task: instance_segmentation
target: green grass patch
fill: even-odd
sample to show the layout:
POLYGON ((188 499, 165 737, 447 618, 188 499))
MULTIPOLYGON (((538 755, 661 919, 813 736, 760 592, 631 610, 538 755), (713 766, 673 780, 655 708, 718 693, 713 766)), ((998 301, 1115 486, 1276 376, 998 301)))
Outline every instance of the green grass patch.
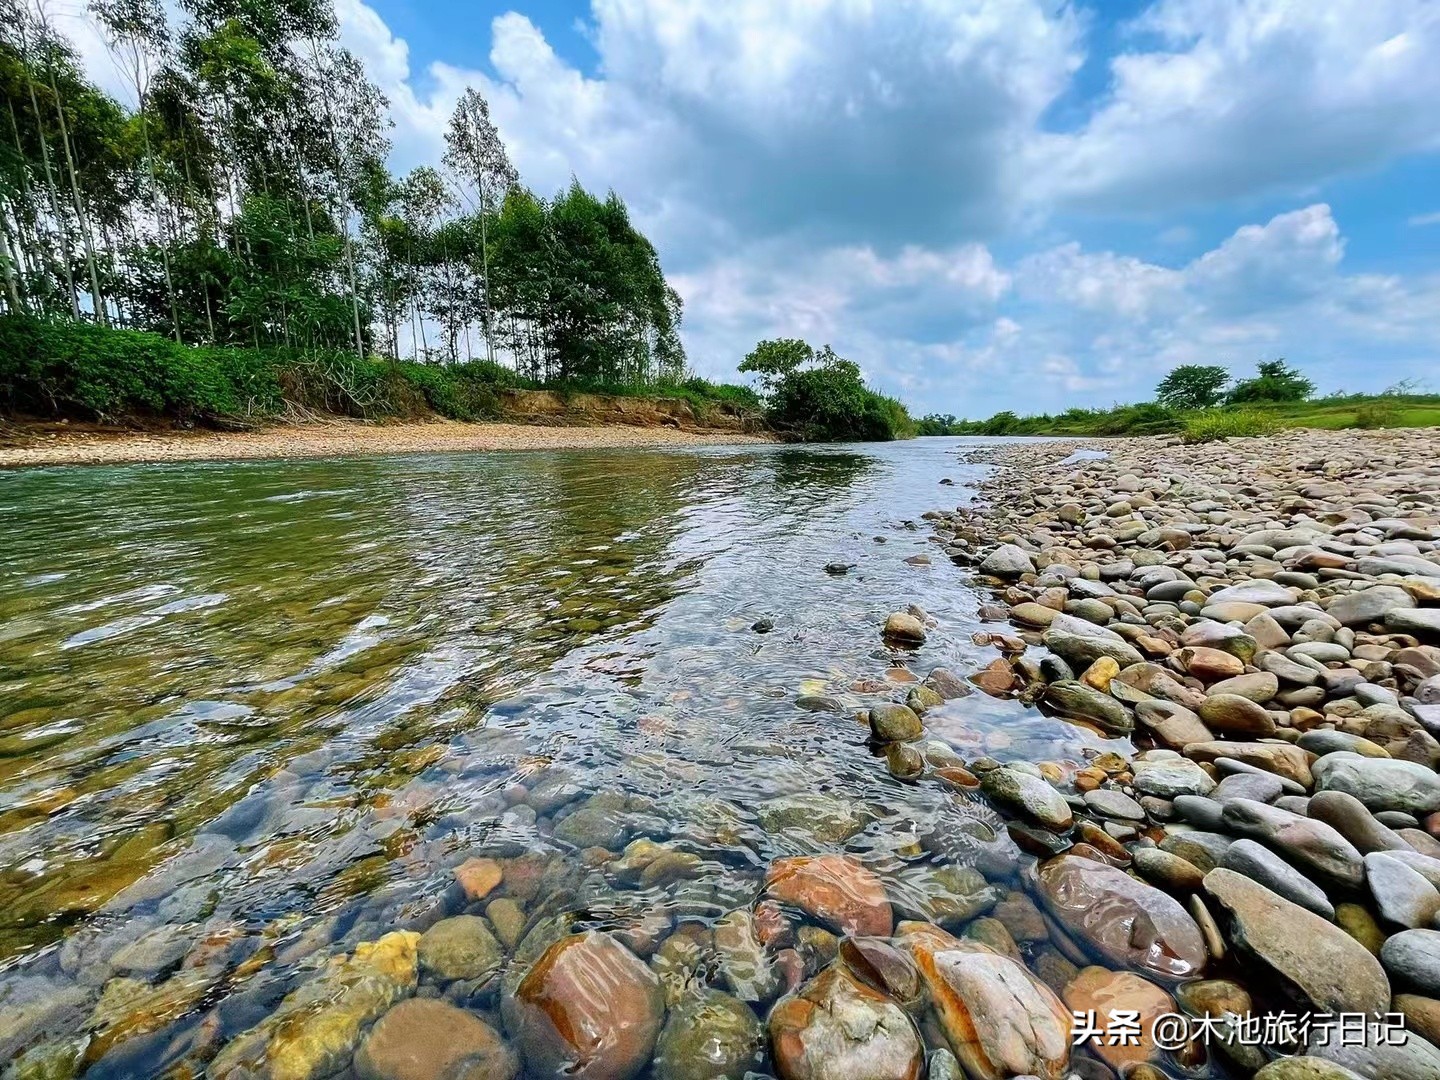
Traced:
POLYGON ((1236 437, 1254 437, 1273 433, 1279 426, 1275 418, 1254 409, 1213 409, 1186 415, 1181 436, 1186 443, 1201 443, 1236 437))

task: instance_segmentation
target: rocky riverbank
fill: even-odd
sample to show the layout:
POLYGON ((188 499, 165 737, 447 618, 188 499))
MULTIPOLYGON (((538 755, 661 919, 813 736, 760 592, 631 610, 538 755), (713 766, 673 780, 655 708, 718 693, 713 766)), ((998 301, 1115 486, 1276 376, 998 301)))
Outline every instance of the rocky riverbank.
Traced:
MULTIPOLYGON (((70 936, 0 1008, 0 1056, 16 1056, 15 1077, 152 1074, 285 1080, 570 1077, 669 1080, 891 1080, 1258 1078, 1269 1080, 1434 1080, 1440 1063, 1440 464, 1440 437, 1418 432, 1304 433, 1198 448, 1155 439, 1106 442, 1098 459, 1053 442, 983 450, 994 469, 971 504, 930 514, 936 553, 973 570, 994 663, 949 671, 933 658, 948 629, 917 606, 853 631, 872 640, 885 679, 850 671, 793 697, 798 720, 850 754, 886 790, 883 799, 848 797, 844 788, 667 802, 588 782, 584 770, 535 756, 460 807, 401 792, 383 806, 382 825, 423 806, 424 842, 393 853, 418 868, 438 859, 445 879, 422 903, 388 904, 383 890, 303 924, 216 927, 185 887, 146 886, 106 907, 111 914, 157 904, 168 924, 70 936), (966 724, 1001 705, 1016 718, 1002 731, 966 724)), ((636 767, 670 768, 680 790, 695 777, 660 752, 672 720, 635 715, 636 767)), ((472 755, 502 762, 517 742, 495 723, 472 755)), ((796 767, 794 747, 778 745, 774 768, 796 767)), ((834 563, 816 577, 851 578, 850 563, 834 563)), ((766 619, 739 634, 789 633, 766 619)))
POLYGON ((1059 763, 969 762, 978 790, 1020 821, 1010 835, 1041 860, 1030 881, 1055 928, 1114 971, 1087 969, 1057 988, 1068 1005, 1170 1010, 1309 1015, 1308 1033, 1258 1024, 1258 1037, 1218 1048, 1235 1072, 1273 1077, 1440 1077, 1440 709, 1440 442, 1432 432, 1336 433, 1309 431, 1204 447, 1156 439, 1106 442, 1102 459, 1066 458, 1079 445, 1025 445, 980 452, 998 467, 976 505, 933 516, 946 552, 990 583, 995 601, 980 614, 1012 625, 990 637, 1002 656, 972 679, 988 694, 1021 698, 1076 723, 1133 739, 1138 751, 1130 760, 1107 754, 1074 771, 1059 763), (1324 1019, 1347 1013, 1403 1017, 1404 1031, 1385 1039, 1378 1024, 1343 1037, 1324 1019), (1222 971, 1240 972, 1235 983, 1203 977, 1222 971), (1096 979, 1113 990, 1097 996, 1088 990, 1096 979))

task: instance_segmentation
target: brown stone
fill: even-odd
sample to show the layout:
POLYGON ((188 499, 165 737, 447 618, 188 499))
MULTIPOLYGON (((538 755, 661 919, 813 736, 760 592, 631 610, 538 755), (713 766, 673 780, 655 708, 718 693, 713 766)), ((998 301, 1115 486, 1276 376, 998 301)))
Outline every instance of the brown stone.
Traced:
POLYGON ((519 1072, 519 1060, 494 1029, 473 1013, 435 999, 411 998, 395 1006, 377 1021, 355 1055, 354 1066, 362 1080, 437 1080, 453 1077, 511 1080, 519 1072))
POLYGON ((473 902, 484 898, 500 884, 503 879, 503 870, 499 863, 494 860, 486 858, 470 858, 455 869, 455 878, 469 901, 473 902))
POLYGON ((916 960, 940 1025, 952 1050, 973 1080, 996 1080, 1023 1075, 1056 1080, 1066 1074, 1071 1045, 1071 1016, 1052 991, 1021 964, 977 942, 958 939, 929 923, 902 922, 896 938, 916 960))
POLYGON ((1089 947, 1116 964, 1169 981, 1193 977, 1204 968, 1208 956, 1203 937, 1194 920, 1174 898, 1116 868, 1064 854, 1041 865, 1037 874, 1038 892, 1053 916, 1089 947))
POLYGON ((659 978, 641 961, 610 935, 594 931, 563 938, 545 951, 519 984, 512 998, 506 1000, 506 1026, 519 1043, 528 1070, 539 1076, 562 1075, 579 1080, 627 1080, 649 1063, 666 1007, 659 978))
POLYGON ((883 883, 877 876, 853 859, 842 855, 830 854, 821 856, 802 856, 776 860, 767 872, 765 890, 770 899, 799 908, 840 933, 889 937, 893 924, 893 916, 883 883))
POLYGON ((1096 1014, 1096 1026, 1106 1030, 1116 1024, 1115 1011, 1139 1013, 1139 1040, 1131 1045, 1108 1045, 1108 1039, 1095 1039, 1086 1044, 1116 1070, 1123 1073, 1128 1065, 1148 1060, 1157 1054, 1153 1028, 1157 1017, 1177 1011, 1174 999, 1155 984, 1133 973, 1112 971, 1102 967, 1092 966, 1084 969, 1065 989, 1063 996, 1066 1005, 1073 1011, 1096 1014))

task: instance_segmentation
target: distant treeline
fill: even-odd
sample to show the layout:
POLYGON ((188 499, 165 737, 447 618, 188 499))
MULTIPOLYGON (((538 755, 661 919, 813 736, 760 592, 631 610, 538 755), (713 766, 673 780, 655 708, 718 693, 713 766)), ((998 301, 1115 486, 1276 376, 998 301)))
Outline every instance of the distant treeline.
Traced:
POLYGON ((1338 393, 1316 398, 1314 383, 1282 360, 1261 362, 1254 377, 1232 383, 1228 370, 1222 366, 1186 365, 1174 369, 1157 387, 1155 401, 1115 405, 1107 409, 1073 408, 1058 414, 1019 415, 1007 409, 984 420, 963 420, 951 415, 930 414, 916 421, 919 435, 1048 436, 1111 436, 1179 433, 1195 442, 1237 435, 1257 435, 1278 427, 1361 428, 1440 425, 1440 396, 1416 393, 1413 384, 1399 384, 1378 395, 1338 393))

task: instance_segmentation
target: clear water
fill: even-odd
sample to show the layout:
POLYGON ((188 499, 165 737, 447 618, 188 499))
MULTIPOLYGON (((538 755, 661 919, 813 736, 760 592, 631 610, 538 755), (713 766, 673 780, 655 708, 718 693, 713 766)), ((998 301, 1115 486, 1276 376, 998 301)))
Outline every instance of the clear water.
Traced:
MULTIPOLYGON (((779 856, 843 847, 881 868, 934 857, 980 809, 933 784, 902 785, 868 748, 855 712, 874 699, 856 680, 882 680, 901 699, 908 681, 942 665, 967 674, 996 655, 971 641, 980 598, 931 540, 923 512, 963 501, 979 467, 957 464, 954 451, 978 440, 929 439, 900 444, 829 448, 723 447, 699 450, 459 455, 52 470, 0 474, 0 1014, 60 997, 70 1005, 45 1021, 104 1033, 83 1059, 94 1075, 152 1075, 250 1025, 327 954, 454 910, 453 867, 471 854, 549 853, 558 886, 529 909, 580 911, 586 925, 621 927, 658 911, 713 916, 750 902, 767 862, 779 856), (522 799, 540 781, 581 791, 618 790, 645 807, 640 828, 702 856, 699 878, 646 891, 587 873, 587 855, 549 836, 553 822, 522 799), (162 985, 182 955, 221 940, 234 958, 219 977, 172 1002, 152 1031, 111 1030, 92 1010, 116 977, 162 985), (843 843, 762 824, 767 799, 818 791, 861 810, 870 824, 843 843), (938 622, 919 651, 891 649, 878 636, 886 614, 915 603, 938 622), (124 948, 159 931, 168 948, 138 965, 124 948), (835 561, 855 564, 845 577, 824 572, 835 561)), ((926 727, 965 756, 1073 760, 1094 737, 1021 706, 976 694, 931 713, 926 727)))

